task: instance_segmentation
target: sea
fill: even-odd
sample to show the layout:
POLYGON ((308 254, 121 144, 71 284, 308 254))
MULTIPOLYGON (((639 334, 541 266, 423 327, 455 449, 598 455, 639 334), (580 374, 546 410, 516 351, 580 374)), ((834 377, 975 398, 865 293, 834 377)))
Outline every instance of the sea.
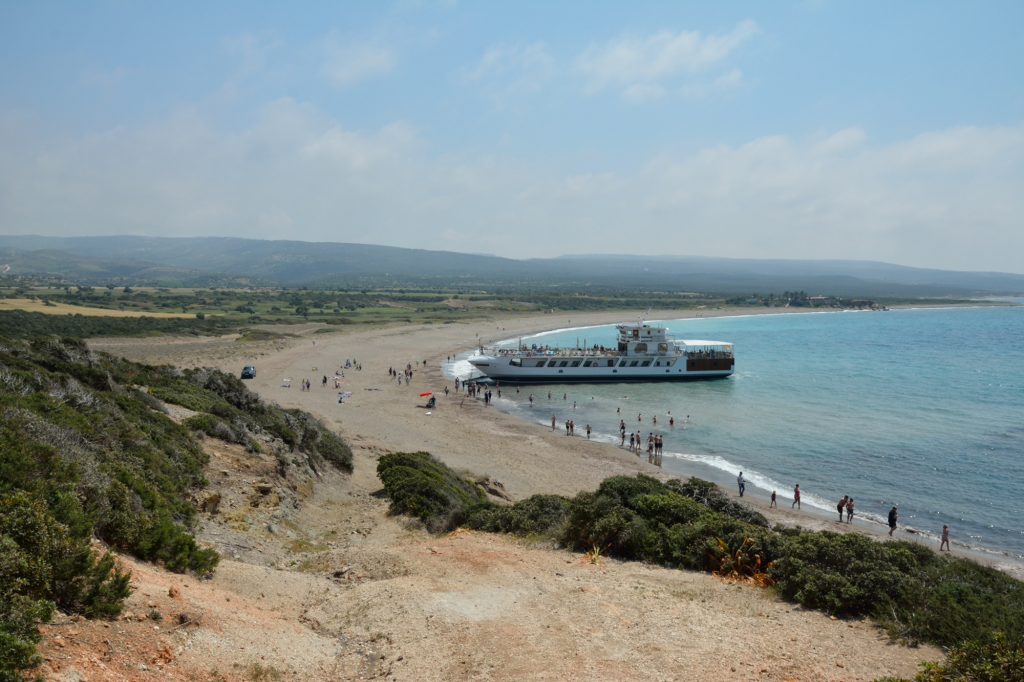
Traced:
MULTIPOLYGON (((898 506, 900 527, 937 540, 944 523, 950 526, 954 545, 966 546, 1020 563, 1024 551, 1024 305, 785 313, 647 321, 668 327, 670 337, 726 340, 735 344, 736 368, 732 378, 712 381, 503 387, 495 407, 550 428, 551 417, 576 420, 578 437, 590 423, 594 438, 619 448, 618 420, 626 421, 627 430, 663 434, 665 472, 701 476, 734 491, 739 471, 747 481, 746 494, 767 497, 776 490, 780 506, 790 507, 794 485, 800 484, 803 507, 835 515, 835 504, 844 494, 855 498, 856 522, 884 524, 889 508, 898 506)), ((523 343, 568 347, 615 344, 616 330, 612 326, 565 328, 521 338, 523 343)), ((447 366, 449 376, 468 377, 472 371, 465 353, 447 366)), ((514 348, 520 338, 503 342, 514 348)))

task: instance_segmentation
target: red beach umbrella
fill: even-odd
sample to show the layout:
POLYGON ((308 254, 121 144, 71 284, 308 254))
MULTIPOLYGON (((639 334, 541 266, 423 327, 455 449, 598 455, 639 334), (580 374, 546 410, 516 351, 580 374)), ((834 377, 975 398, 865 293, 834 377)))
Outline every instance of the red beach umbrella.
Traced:
POLYGON ((424 397, 432 395, 432 392, 425 392, 420 394, 419 393, 420 397, 424 397))

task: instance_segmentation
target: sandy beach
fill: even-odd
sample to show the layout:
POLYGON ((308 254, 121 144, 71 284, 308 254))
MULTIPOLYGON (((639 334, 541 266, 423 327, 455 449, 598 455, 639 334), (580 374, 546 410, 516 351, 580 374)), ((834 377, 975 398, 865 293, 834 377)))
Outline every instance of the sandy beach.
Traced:
MULTIPOLYGON (((255 364, 259 375, 247 384, 265 398, 287 407, 299 407, 318 415, 352 443, 371 452, 428 450, 453 467, 501 481, 515 500, 537 493, 573 494, 594 488, 609 475, 641 473, 666 478, 707 473, 677 461, 681 473, 668 474, 625 449, 581 437, 566 438, 561 425, 555 430, 511 416, 460 393, 443 394, 444 386, 454 387, 441 368, 446 357, 497 341, 562 328, 610 324, 630 319, 627 311, 517 316, 462 324, 377 327, 366 330, 311 325, 287 328, 294 338, 241 345, 234 336, 206 339, 195 338, 166 340, 98 339, 90 343, 95 348, 146 362, 167 362, 180 366, 213 366, 237 375, 243 365, 255 364), (399 385, 388 376, 387 368, 401 369, 411 363, 415 370, 411 383, 399 385), (426 411, 418 394, 429 391, 438 397, 437 409, 426 411), (346 359, 361 362, 362 371, 341 369, 346 359), (340 390, 352 393, 343 405, 336 402, 340 390), (299 390, 303 378, 313 383, 309 392, 299 390), (321 385, 323 375, 328 377, 327 387, 321 385), (335 377, 340 368, 345 377, 335 377)), ((757 508, 773 522, 819 530, 866 533, 883 540, 888 539, 887 527, 859 518, 852 525, 836 521, 831 513, 806 505, 800 510, 790 509, 791 490, 779 490, 778 509, 769 509, 768 493, 748 486, 743 502, 757 508)), ((740 315, 781 314, 778 308, 721 308, 700 310, 652 310, 646 315, 650 319, 675 319, 740 315)), ((973 551, 954 542, 957 551, 1024 579, 1024 567, 996 554, 973 551)), ((895 538, 932 544, 931 540, 900 528, 895 538)), ((739 499, 733 480, 717 479, 728 494, 739 499)), ((788 308, 783 314, 819 312, 788 308)))
MULTIPOLYGON (((428 451, 459 470, 500 481, 514 500, 538 493, 576 494, 613 475, 643 473, 664 477, 664 473, 626 450, 523 421, 456 393, 444 397, 441 365, 447 356, 496 340, 562 327, 613 323, 629 317, 621 312, 512 317, 460 324, 341 329, 312 326, 288 329, 288 338, 243 344, 234 339, 96 339, 92 347, 136 360, 188 366, 215 366, 235 374, 248 363, 259 370, 249 386, 267 400, 311 411, 347 439, 356 455, 352 477, 331 476, 320 482, 289 520, 294 533, 317 547, 295 558, 286 551, 281 537, 265 532, 266 520, 249 516, 229 529, 221 519, 209 518, 202 538, 219 547, 233 546, 212 585, 246 600, 247 580, 278 582, 322 595, 307 601, 303 618, 317 621, 310 634, 296 636, 294 647, 311 651, 307 667, 294 667, 284 653, 277 658, 280 669, 321 679, 340 673, 338 655, 317 638, 326 633, 366 644, 375 634, 388 677, 399 679, 558 679, 573 675, 593 679, 662 679, 869 680, 882 675, 912 675, 918 662, 942 657, 933 647, 909 648, 893 644, 868 622, 837 621, 778 600, 764 590, 703 575, 605 559, 597 566, 584 565, 577 554, 526 545, 512 538, 470 532, 437 539, 386 515, 386 502, 376 497, 375 459, 387 451, 428 451), (359 579, 340 588, 323 577, 339 566, 355 566, 359 579), (409 386, 388 378, 388 367, 404 368, 408 362, 416 368, 409 386), (423 409, 420 392, 440 394, 436 410, 423 409), (347 358, 363 366, 345 371, 336 390, 335 373, 347 358), (295 572, 296 566, 315 565, 319 570, 295 572), (301 380, 310 379, 311 390, 300 390, 301 380), (339 405, 339 390, 352 393, 339 405)), ((788 497, 779 496, 779 510, 767 510, 768 500, 749 494, 743 498, 777 522, 814 528, 886 534, 865 524, 838 524, 823 514, 789 509, 788 497)), ((204 663, 227 653, 195 638, 180 660, 204 663)), ((695 311, 651 311, 652 320, 695 316, 695 311)), ((272 610, 290 624, 290 608, 280 604, 272 610)), ((726 309, 698 311, 703 316, 735 313, 726 309)))

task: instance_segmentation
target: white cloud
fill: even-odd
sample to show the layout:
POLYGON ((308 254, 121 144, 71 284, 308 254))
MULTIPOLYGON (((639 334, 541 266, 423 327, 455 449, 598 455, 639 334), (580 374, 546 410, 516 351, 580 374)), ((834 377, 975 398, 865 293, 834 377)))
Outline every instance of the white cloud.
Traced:
POLYGON ((201 111, 187 109, 151 125, 115 128, 100 134, 55 136, 30 118, 0 114, 0 229, 1 233, 215 235, 361 242, 497 253, 521 257, 580 252, 687 254, 749 257, 858 258, 925 266, 1020 271, 1024 234, 1019 228, 1024 209, 1024 125, 940 130, 890 143, 872 143, 866 131, 854 128, 800 138, 766 135, 743 144, 716 146, 685 155, 660 155, 633 169, 600 163, 559 173, 546 155, 534 162, 495 156, 465 157, 435 155, 410 125, 398 120, 370 130, 355 130, 313 106, 286 98, 267 104, 249 127, 238 132, 220 129, 201 111))
POLYGON ((323 73, 331 83, 340 88, 345 88, 365 80, 386 75, 394 69, 398 62, 397 54, 390 48, 370 42, 347 42, 333 33, 327 40, 324 47, 323 73))
POLYGON ((504 106, 523 96, 539 91, 550 81, 556 69, 555 61, 542 42, 517 45, 502 44, 489 48, 472 68, 466 70, 463 75, 463 80, 478 87, 500 106, 504 106))
MULTIPOLYGON (((740 22, 730 33, 705 35, 695 31, 675 32, 664 30, 645 37, 621 37, 603 44, 590 46, 575 59, 574 67, 587 81, 587 89, 591 94, 612 88, 625 95, 640 88, 662 87, 666 82, 675 81, 709 69, 722 63, 740 46, 758 32, 758 27, 752 20, 740 22)), ((724 75, 726 85, 730 79, 738 84, 738 71, 724 75)))

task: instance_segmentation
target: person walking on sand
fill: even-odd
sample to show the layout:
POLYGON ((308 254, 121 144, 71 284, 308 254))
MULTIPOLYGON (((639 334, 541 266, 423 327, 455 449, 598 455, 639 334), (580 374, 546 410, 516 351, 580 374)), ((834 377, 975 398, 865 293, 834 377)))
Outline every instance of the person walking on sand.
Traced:
POLYGON ((945 547, 945 551, 950 551, 949 529, 948 525, 944 525, 942 532, 940 546, 940 552, 943 551, 943 547, 945 547))
POLYGON ((896 506, 893 506, 890 510, 888 514, 889 535, 892 536, 897 526, 898 514, 898 510, 896 506))
POLYGON ((800 488, 798 483, 794 489, 793 498, 793 502, 790 508, 794 507, 800 509, 801 500, 800 499, 800 488))
POLYGON ((777 508, 776 497, 776 492, 774 489, 771 494, 770 501, 770 508, 777 508))
POLYGON ((852 497, 848 499, 846 506, 846 519, 847 523, 852 523, 852 519, 854 514, 855 505, 852 497))
POLYGON ((843 522, 844 513, 848 499, 849 499, 847 495, 844 495, 842 499, 838 502, 837 506, 837 510, 839 515, 839 522, 843 522))
POLYGON ((739 494, 740 497, 743 497, 745 490, 745 479, 741 470, 737 478, 737 482, 739 494))

